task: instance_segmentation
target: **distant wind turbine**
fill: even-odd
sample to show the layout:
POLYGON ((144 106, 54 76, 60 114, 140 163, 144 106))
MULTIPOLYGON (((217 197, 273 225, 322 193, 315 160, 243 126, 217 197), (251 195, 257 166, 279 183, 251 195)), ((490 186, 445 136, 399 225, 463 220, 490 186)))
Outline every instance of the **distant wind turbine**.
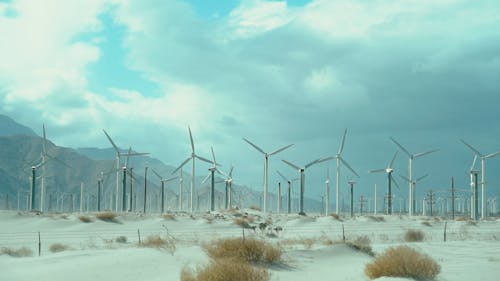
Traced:
POLYGON ((283 175, 283 174, 278 171, 277 172, 283 179, 283 180, 287 181, 288 185, 287 196, 288 197, 287 204, 287 213, 291 214, 291 203, 292 185, 293 181, 295 181, 300 180, 297 178, 293 179, 289 179, 283 175))
POLYGON ((213 162, 213 166, 208 169, 209 171, 208 175, 206 176, 202 182, 203 184, 211 175, 211 179, 210 200, 210 211, 214 212, 215 208, 215 172, 216 172, 226 177, 228 177, 228 176, 221 172, 217 167, 219 165, 216 161, 215 155, 214 152, 213 147, 211 147, 212 158, 213 162))
POLYGON ((403 151, 409 157, 408 178, 410 180, 409 185, 409 199, 408 197, 409 203, 408 209, 409 211, 409 216, 412 216, 415 212, 416 203, 415 196, 416 194, 414 189, 412 188, 414 187, 412 183, 414 181, 413 176, 413 160, 419 157, 421 157, 434 152, 439 151, 439 149, 435 149, 419 153, 416 153, 412 154, 404 147, 392 137, 390 137, 391 141, 403 151))
POLYGON ((302 167, 301 167, 290 162, 282 159, 282 161, 298 171, 300 175, 300 182, 301 186, 300 191, 299 215, 305 215, 304 208, 304 203, 305 181, 305 170, 313 165, 333 159, 335 157, 329 157, 325 158, 320 158, 310 162, 302 167))
MULTIPOLYGON (((340 176, 341 178, 340 171, 341 163, 343 163, 352 173, 358 177, 360 177, 359 176, 349 164, 343 159, 342 154, 344 146, 347 133, 347 129, 345 129, 342 140, 337 153, 334 157, 337 161, 336 184, 336 213, 339 214, 339 209, 340 203, 339 205, 340 195, 340 176)), ((329 190, 326 195, 326 205, 325 212, 328 213, 328 207, 330 203, 330 197, 329 190)))
POLYGON ((195 148, 192 133, 190 128, 188 125, 189 137, 190 135, 190 140, 192 151, 191 156, 189 157, 178 166, 172 173, 173 174, 183 167, 186 164, 191 160, 192 160, 192 174, 190 190, 190 212, 193 213, 194 202, 195 180, 195 160, 196 158, 200 160, 208 163, 213 164, 213 162, 205 158, 200 156, 195 153, 195 148))
POLYGON ((163 215, 164 211, 165 192, 165 188, 164 186, 166 182, 172 181, 178 178, 177 176, 169 178, 163 178, 155 169, 151 168, 153 173, 160 179, 161 183, 161 212, 163 215))
MULTIPOLYGON (((112 145, 115 150, 116 154, 116 184, 115 205, 115 211, 118 212, 119 204, 119 189, 120 173, 121 169, 120 164, 120 160, 122 156, 136 156, 147 155, 150 153, 138 153, 136 152, 122 153, 107 132, 103 129, 103 131, 109 141, 112 145)), ((125 192, 125 190, 122 191, 125 192)))
POLYGON ((277 154, 294 145, 290 144, 286 146, 280 148, 270 153, 265 152, 263 149, 258 146, 247 139, 245 138, 242 139, 253 147, 258 151, 264 155, 264 183, 263 204, 263 212, 266 213, 267 211, 267 207, 268 185, 268 167, 269 157, 277 154))
POLYGON ((486 213, 486 189, 485 168, 485 160, 500 155, 500 151, 488 154, 483 154, 478 150, 466 142, 462 139, 461 138, 461 142, 464 144, 476 154, 481 160, 481 194, 482 192, 481 201, 481 219, 485 219, 487 214, 486 213))
POLYGON ((389 163, 387 167, 388 168, 372 170, 371 169, 370 173, 378 173, 383 172, 387 173, 388 177, 388 210, 388 214, 392 214, 392 188, 391 183, 393 183, 399 188, 397 183, 392 176, 392 174, 394 170, 393 166, 395 160, 398 153, 398 151, 396 151, 392 159, 389 163))

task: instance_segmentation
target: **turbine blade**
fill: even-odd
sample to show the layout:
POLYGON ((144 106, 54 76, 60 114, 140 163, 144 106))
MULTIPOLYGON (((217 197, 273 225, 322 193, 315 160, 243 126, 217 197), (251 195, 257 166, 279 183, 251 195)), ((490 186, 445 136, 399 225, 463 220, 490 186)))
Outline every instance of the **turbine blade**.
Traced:
POLYGON ((431 153, 439 151, 439 149, 434 149, 432 150, 420 153, 414 155, 414 158, 420 157, 431 153))
MULTIPOLYGON (((303 167, 306 168, 307 168, 313 165, 319 163, 322 159, 323 161, 323 158, 319 158, 315 160, 308 163, 303 167)), ((324 161, 326 161, 325 159, 324 161)))
POLYGON ((479 156, 482 157, 484 156, 475 148, 466 142, 462 139, 459 140, 468 147, 470 148, 468 149, 470 149, 479 156))
POLYGON ((210 171, 207 176, 202 180, 201 184, 204 184, 208 179, 211 175, 210 171))
POLYGON ((486 158, 492 158, 500 154, 500 151, 494 153, 492 153, 485 156, 483 157, 486 158))
POLYGON ((143 156, 151 154, 149 153, 142 153, 132 152, 130 153, 121 153, 120 156, 143 156))
POLYGON ((338 153, 336 154, 340 155, 342 153, 344 146, 347 133, 347 127, 344 132, 341 144, 339 147, 338 153))
POLYGON ((245 138, 243 138, 243 140, 252 146, 257 150, 263 154, 265 155, 266 153, 259 147, 247 139, 245 138))
POLYGON ((161 180, 163 180, 163 179, 155 169, 151 168, 152 172, 161 180))
POLYGON ((281 177, 283 180, 288 181, 289 181, 283 174, 278 171, 276 171, 281 177))
POLYGON ((103 129, 103 131, 108 139, 109 141, 112 145, 117 153, 118 154, 120 153, 118 148, 107 132, 103 129))
POLYGON ((471 171, 475 168, 475 164, 477 159, 477 154, 474 154, 473 162, 471 167, 470 170, 471 171))
POLYGON ((287 164, 293 168, 297 169, 298 170, 302 169, 298 166, 290 162, 283 159, 282 160, 283 162, 287 164))
POLYGON ((393 179, 395 178, 391 176, 391 180, 394 185, 398 188, 399 191, 399 188, 400 190, 399 185, 395 179, 393 179))
POLYGON ((46 133, 44 124, 42 124, 43 132, 43 136, 42 149, 42 153, 45 154, 46 154, 46 133))
POLYGON ((181 165, 177 167, 171 174, 174 174, 175 173, 182 168, 185 164, 189 162, 190 159, 191 161, 191 157, 187 158, 184 162, 181 163, 183 164, 179 164, 181 165))
POLYGON ((420 181, 428 176, 428 174, 426 174, 416 179, 415 182, 419 182, 420 181))
POLYGON ((401 178, 408 182, 412 182, 411 181, 408 177, 401 175, 399 175, 401 178))
POLYGON ((399 151, 396 151, 390 163, 388 168, 391 169, 393 168, 394 162, 399 151))
POLYGON ((229 174, 229 178, 232 178, 232 173, 234 169, 234 167, 232 164, 230 170, 229 174))
POLYGON ((211 150, 213 161, 216 165, 217 164, 214 152, 213 147, 214 146, 211 146, 211 150))
POLYGON ((195 153, 194 143, 191 130, 189 126, 188 127, 189 134, 190 138, 190 141, 192 149, 192 153, 195 153))
POLYGON ((129 148, 126 159, 125 163, 125 167, 128 167, 128 163, 131 152, 131 147, 129 147, 129 148))
POLYGON ((216 168, 215 171, 219 174, 227 178, 231 178, 229 176, 220 170, 216 168))
POLYGON ((295 144, 290 144, 286 146, 285 146, 270 153, 269 155, 274 155, 278 153, 283 151, 284 150, 294 145, 295 144))
POLYGON ((370 170, 369 172, 371 173, 375 173, 386 172, 386 169, 376 169, 374 170, 370 170))
MULTIPOLYGON (((198 159, 208 163, 216 165, 216 163, 212 162, 212 161, 200 156, 196 155, 195 154, 196 159, 197 157, 198 159)), ((217 166, 221 166, 219 165, 217 164, 217 166)))
POLYGON ((180 177, 176 176, 174 177, 172 177, 168 179, 164 180, 164 182, 169 182, 177 179, 178 178, 180 177))
MULTIPOLYGON (((48 154, 46 154, 47 157, 53 160, 54 160, 59 163, 71 169, 73 169, 73 167, 56 157, 54 156, 52 156, 48 154)), ((46 160, 45 164, 47 162, 46 160)))
POLYGON ((339 157, 339 158, 344 165, 353 173, 358 177, 359 177, 359 176, 353 168, 341 157, 339 157))
POLYGON ((411 155, 407 149, 403 147, 400 143, 395 140, 394 138, 390 137, 391 141, 392 141, 404 152, 409 156, 407 157, 411 157, 411 155))

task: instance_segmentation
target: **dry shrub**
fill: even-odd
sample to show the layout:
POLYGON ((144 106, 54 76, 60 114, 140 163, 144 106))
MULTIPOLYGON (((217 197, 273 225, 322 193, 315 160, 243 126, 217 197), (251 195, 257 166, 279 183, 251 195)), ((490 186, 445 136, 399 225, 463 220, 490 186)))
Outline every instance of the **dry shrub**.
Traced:
POLYGON ((330 216, 334 219, 339 221, 343 221, 338 214, 334 213, 331 213, 330 216))
POLYGON ((357 237, 354 241, 348 241, 347 240, 346 245, 355 250, 360 251, 367 254, 371 256, 375 255, 372 249, 370 244, 371 242, 368 236, 365 235, 357 237))
POLYGON ((217 240, 203 246, 210 257, 215 259, 222 258, 228 258, 253 263, 260 263, 269 264, 281 262, 282 249, 279 247, 263 241, 251 238, 244 239, 238 238, 230 238, 224 239, 217 240))
POLYGON ((247 219, 242 217, 238 217, 233 220, 233 223, 243 228, 248 228, 246 229, 252 228, 249 223, 247 219))
POLYGON ((61 252, 69 249, 71 248, 67 245, 59 243, 54 243, 49 246, 49 251, 53 253, 61 252))
POLYGON ((371 279, 375 279, 383 276, 392 277, 397 277, 410 278, 418 280, 432 280, 440 273, 440 265, 429 256, 421 253, 407 246, 398 246, 400 247, 390 248, 385 252, 377 257, 374 261, 366 265, 365 270, 365 274, 371 279))
POLYGON ((404 239, 407 242, 419 242, 423 241, 425 236, 423 232, 419 230, 418 230, 408 229, 405 234, 404 239))
POLYGON ((209 265, 193 270, 185 266, 181 272, 181 281, 257 281, 268 281, 270 278, 268 271, 264 269, 252 267, 250 264, 229 259, 217 259, 212 261, 209 265))
POLYGON ((317 242, 317 239, 313 238, 304 238, 303 240, 302 238, 302 243, 306 249, 311 249, 313 245, 317 242))
POLYGON ((120 243, 127 243, 127 237, 125 236, 117 236, 119 237, 115 238, 115 242, 120 243))
POLYGON ((163 215, 163 219, 167 220, 171 220, 172 221, 176 220, 175 215, 170 213, 167 213, 163 215))
POLYGON ((176 248, 174 241, 170 239, 164 239, 162 238, 158 235, 151 235, 146 238, 140 245, 140 246, 145 247, 163 249, 168 251, 171 253, 175 252, 176 248))
POLYGON ((378 222, 384 222, 385 220, 385 218, 381 216, 369 216, 367 217, 373 221, 378 222))
POLYGON ((423 223, 422 221, 422 225, 424 225, 430 227, 433 225, 428 221, 424 221, 423 223))
POLYGON ((247 207, 252 210, 258 211, 262 211, 260 210, 262 209, 254 205, 247 207))
POLYGON ((84 222, 85 223, 89 223, 93 222, 93 219, 91 217, 83 215, 82 215, 78 217, 80 221, 84 222))
POLYGON ((106 222, 112 222, 116 223, 118 222, 117 218, 116 220, 117 214, 113 212, 101 212, 96 214, 96 218, 106 222))
POLYGON ((22 247, 18 249, 14 249, 4 247, 0 249, 0 255, 8 255, 12 257, 28 257, 33 255, 33 254, 32 250, 26 247, 22 247))

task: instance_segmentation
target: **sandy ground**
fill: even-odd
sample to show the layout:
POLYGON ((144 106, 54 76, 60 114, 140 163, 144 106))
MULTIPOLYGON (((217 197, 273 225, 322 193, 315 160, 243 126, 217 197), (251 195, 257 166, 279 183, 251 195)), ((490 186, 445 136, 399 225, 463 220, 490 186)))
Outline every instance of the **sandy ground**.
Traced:
MULTIPOLYGON (((118 216, 115 222, 107 222, 96 219, 94 214, 82 214, 94 220, 88 224, 79 219, 80 214, 61 214, 39 215, 9 211, 0 211, 0 247, 15 249, 25 246, 33 251, 33 257, 13 257, 0 254, 0 280, 14 281, 19 280, 121 280, 179 280, 181 269, 185 266, 203 265, 209 261, 201 245, 222 237, 242 237, 243 229, 234 223, 235 217, 246 213, 255 219, 254 226, 266 221, 272 222, 268 230, 245 230, 245 237, 255 237, 283 245, 285 250, 284 265, 270 267, 271 280, 369 280, 364 273, 365 265, 374 259, 370 256, 354 250, 341 243, 330 243, 343 240, 343 232, 348 241, 367 236, 375 253, 380 253, 391 246, 408 245, 434 258, 441 266, 441 271, 436 280, 448 280, 465 281, 476 280, 489 281, 500 280, 500 220, 493 219, 479 222, 455 221, 434 218, 397 216, 367 216, 338 220, 331 217, 287 215, 264 215, 254 210, 242 210, 238 212, 190 215, 183 213, 174 214, 175 219, 166 219, 159 215, 129 214, 118 216), (138 247, 139 232, 142 240, 151 235, 158 235, 175 241, 175 251, 138 247), (425 233, 425 241, 410 243, 404 241, 404 234, 409 229, 418 229, 425 233), (68 250, 55 253, 48 250, 55 242, 69 246, 68 250), (41 240, 41 256, 38 256, 38 235, 39 231, 41 240), (126 237, 127 243, 115 242, 120 235, 126 237), (443 242, 445 223, 447 231, 447 241, 443 242), (276 232, 274 228, 283 228, 276 232)), ((404 280, 408 279, 383 277, 376 280, 404 280)))

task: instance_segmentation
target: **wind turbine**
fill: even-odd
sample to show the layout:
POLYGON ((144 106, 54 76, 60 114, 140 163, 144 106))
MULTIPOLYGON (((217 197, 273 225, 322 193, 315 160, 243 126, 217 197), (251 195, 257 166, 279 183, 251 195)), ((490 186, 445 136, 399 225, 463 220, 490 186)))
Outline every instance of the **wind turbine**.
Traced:
POLYGON ((392 188, 391 183, 394 183, 396 187, 400 188, 399 187, 397 183, 392 176, 392 174, 394 170, 393 165, 395 160, 398 153, 398 151, 396 151, 392 159, 389 163, 387 167, 388 168, 382 169, 371 170, 370 173, 379 173, 383 172, 387 173, 388 177, 388 214, 392 214, 392 188))
POLYGON ((161 212, 163 215, 164 211, 164 203, 165 199, 164 194, 165 194, 164 187, 165 183, 171 181, 172 181, 178 178, 177 176, 169 178, 163 178, 157 171, 152 168, 151 168, 153 173, 160 179, 161 183, 161 212))
POLYGON ((291 211, 291 201, 292 185, 293 181, 295 181, 299 180, 298 178, 292 179, 290 179, 286 177, 281 173, 278 170, 277 172, 283 179, 284 180, 288 183, 288 187, 287 194, 288 194, 287 211, 290 215, 291 211))
POLYGON ((115 205, 115 211, 118 212, 119 198, 119 186, 120 170, 121 172, 120 166, 120 162, 121 156, 128 156, 126 157, 132 156, 136 156, 147 155, 150 153, 138 153, 136 152, 122 153, 107 132, 103 129, 103 131, 109 141, 112 145, 116 152, 116 184, 115 205))
POLYGON ((291 167, 298 170, 300 175, 300 179, 301 185, 300 192, 299 215, 305 215, 304 210, 304 201, 305 181, 305 170, 313 165, 333 159, 335 157, 329 157, 325 158, 320 158, 310 162, 302 167, 300 167, 288 161, 282 159, 283 162, 287 164, 291 167))
MULTIPOLYGON (((416 184, 428 176, 428 174, 426 174, 412 181, 408 177, 401 175, 399 176, 403 179, 412 185, 412 194, 414 194, 415 196, 416 184)), ((415 202, 416 202, 416 198, 413 198, 415 202)), ((414 212, 415 213, 416 213, 415 209, 414 212)), ((416 207, 416 206, 417 205, 413 206, 416 207)))
POLYGON ((227 177, 225 174, 220 171, 217 167, 219 165, 216 161, 215 155, 214 152, 213 147, 211 147, 211 150, 213 162, 213 166, 208 169, 210 173, 206 176, 202 182, 203 184, 211 175, 211 180, 210 199, 210 211, 214 212, 215 206, 215 180, 214 173, 217 172, 222 175, 227 177))
MULTIPOLYGON (((335 158, 337 163, 336 182, 336 213, 339 214, 339 210, 340 188, 340 168, 342 162, 353 174, 355 174, 358 178, 359 176, 349 164, 343 159, 342 154, 344 146, 347 133, 347 129, 345 129, 342 140, 337 153, 333 158, 335 158)), ((329 188, 326 195, 326 205, 327 207, 330 203, 330 199, 329 188)), ((328 212, 328 206, 325 211, 328 212)))
POLYGON ((486 215, 486 203, 485 205, 486 197, 486 192, 485 165, 485 160, 500 155, 500 151, 499 151, 485 155, 481 153, 475 148, 466 142, 462 139, 461 140, 462 144, 463 143, 473 151, 481 160, 481 194, 482 192, 481 201, 481 219, 485 219, 486 215))
POLYGON ((231 165, 229 173, 226 175, 224 176, 227 178, 222 181, 216 182, 219 183, 225 182, 225 209, 231 208, 232 204, 232 180, 233 182, 232 174, 234 167, 235 166, 231 165))
POLYGON ((195 148, 191 130, 189 126, 188 125, 189 137, 190 135, 190 140, 192 151, 191 156, 189 157, 176 168, 172 173, 173 174, 183 167, 186 164, 191 160, 192 160, 192 176, 190 190, 190 212, 193 213, 193 202, 194 198, 195 182, 195 158, 197 158, 202 161, 212 164, 213 164, 212 161, 200 156, 195 153, 195 148))
POLYGON ((264 155, 264 183, 263 204, 263 212, 267 214, 267 205, 268 183, 268 167, 269 157, 277 154, 294 145, 290 144, 286 146, 280 148, 270 153, 265 152, 263 149, 258 146, 247 139, 245 138, 244 138, 242 139, 264 155))
POLYGON ((415 198, 415 190, 413 189, 413 185, 412 183, 414 179, 413 178, 413 160, 419 157, 421 157, 434 152, 438 151, 440 149, 435 149, 419 153, 416 153, 412 154, 404 147, 392 137, 390 137, 391 141, 399 147, 402 151, 408 155, 409 159, 409 165, 408 172, 409 174, 408 179, 410 180, 409 185, 409 207, 408 205, 409 212, 409 216, 412 216, 415 212, 416 203, 415 198))

